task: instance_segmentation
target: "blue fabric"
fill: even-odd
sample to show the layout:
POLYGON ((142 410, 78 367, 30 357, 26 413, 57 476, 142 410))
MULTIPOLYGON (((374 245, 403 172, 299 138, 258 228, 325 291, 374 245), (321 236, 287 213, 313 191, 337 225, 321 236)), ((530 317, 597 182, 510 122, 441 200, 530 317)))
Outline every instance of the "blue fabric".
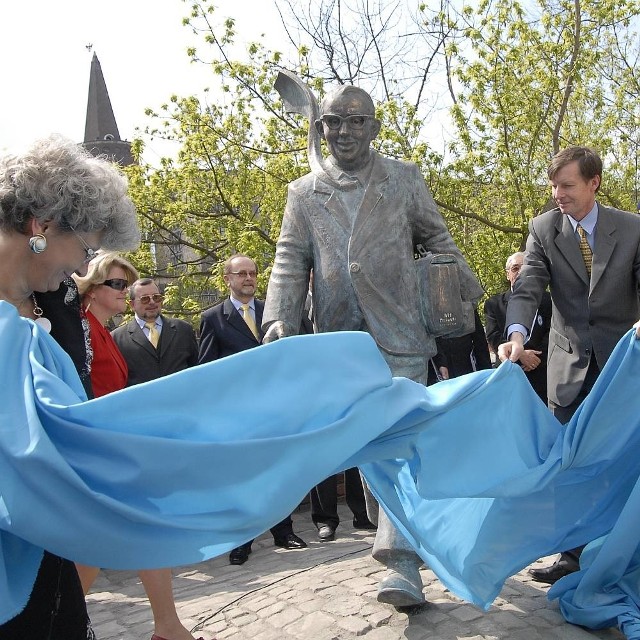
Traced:
POLYGON ((538 557, 595 539, 585 552, 583 570, 558 582, 552 590, 569 622, 595 627, 619 624, 629 638, 638 638, 638 544, 640 504, 638 444, 640 344, 631 333, 622 339, 592 393, 568 426, 563 429, 534 394, 519 367, 506 362, 496 372, 484 371, 426 388, 404 378, 393 378, 370 337, 361 333, 341 333, 291 338, 87 402, 71 362, 57 344, 30 321, 18 317, 13 307, 0 302, 0 354, 3 364, 0 433, 0 622, 10 618, 25 605, 43 549, 94 566, 137 569, 189 564, 220 554, 256 536, 289 514, 312 486, 336 471, 359 465, 385 509, 442 581, 458 595, 487 609, 507 578, 538 557), (259 491, 262 497, 260 511, 252 498, 259 491))

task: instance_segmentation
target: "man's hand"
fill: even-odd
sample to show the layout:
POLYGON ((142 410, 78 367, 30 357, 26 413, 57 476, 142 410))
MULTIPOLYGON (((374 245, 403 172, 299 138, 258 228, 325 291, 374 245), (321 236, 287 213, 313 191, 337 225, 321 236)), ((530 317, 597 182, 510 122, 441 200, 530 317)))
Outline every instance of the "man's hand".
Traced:
POLYGON ((636 330, 636 339, 640 339, 640 320, 638 320, 633 326, 636 330))
POLYGON ((295 332, 292 332, 283 321, 274 321, 269 327, 262 340, 263 344, 266 344, 287 336, 296 335, 295 332))
POLYGON ((511 340, 498 346, 498 355, 501 361, 509 360, 516 363, 522 356, 524 352, 524 336, 519 332, 515 331, 510 336, 511 340))
POLYGON ((529 372, 535 369, 540 365, 541 361, 540 356, 542 352, 533 350, 527 350, 525 349, 519 360, 523 370, 526 372, 529 372))

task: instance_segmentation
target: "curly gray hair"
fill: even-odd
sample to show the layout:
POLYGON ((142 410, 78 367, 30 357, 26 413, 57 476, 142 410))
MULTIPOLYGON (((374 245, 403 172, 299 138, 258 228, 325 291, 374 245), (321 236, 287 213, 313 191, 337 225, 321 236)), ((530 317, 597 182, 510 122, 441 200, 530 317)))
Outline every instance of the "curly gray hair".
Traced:
POLYGON ((103 232, 101 246, 106 249, 132 250, 140 243, 140 234, 136 218, 135 206, 127 194, 127 180, 114 165, 102 158, 96 158, 72 141, 56 134, 38 141, 23 155, 10 155, 0 158, 0 228, 22 233, 31 217, 41 222, 52 221, 62 230, 74 230, 88 232, 103 232))

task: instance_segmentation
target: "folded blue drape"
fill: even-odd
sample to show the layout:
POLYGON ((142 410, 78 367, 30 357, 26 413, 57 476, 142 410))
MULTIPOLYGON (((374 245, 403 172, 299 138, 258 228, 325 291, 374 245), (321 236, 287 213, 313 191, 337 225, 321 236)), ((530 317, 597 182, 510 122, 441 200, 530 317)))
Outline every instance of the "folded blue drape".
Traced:
POLYGON ((587 400, 568 426, 562 428, 531 389, 520 368, 507 362, 495 371, 484 371, 426 388, 404 378, 393 378, 370 336, 362 333, 340 333, 290 338, 87 402, 70 360, 55 341, 5 303, 0 303, 0 354, 3 364, 0 415, 0 623, 16 614, 26 603, 44 547, 56 554, 94 566, 137 569, 191 564, 225 552, 260 534, 290 513, 313 485, 339 470, 359 465, 384 508, 444 584, 465 599, 487 609, 508 577, 540 556, 594 540, 583 555, 583 570, 558 582, 551 591, 569 621, 594 628, 618 624, 629 638, 640 638, 638 544, 640 531, 639 446, 640 395, 635 391, 640 372, 640 344, 630 332, 621 341, 587 400))

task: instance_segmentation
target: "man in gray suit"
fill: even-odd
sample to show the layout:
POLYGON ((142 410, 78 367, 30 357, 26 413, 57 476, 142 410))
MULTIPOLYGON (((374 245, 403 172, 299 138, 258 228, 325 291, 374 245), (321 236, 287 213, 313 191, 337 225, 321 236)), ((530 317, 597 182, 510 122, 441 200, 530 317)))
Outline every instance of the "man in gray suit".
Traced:
POLYGON ((125 358, 128 368, 128 376, 127 387, 171 374, 195 365, 198 359, 198 346, 194 330, 189 323, 162 315, 162 305, 164 297, 160 292, 156 283, 150 278, 143 278, 134 282, 129 289, 130 304, 135 313, 135 317, 127 323, 115 329, 112 333, 115 342, 125 358), (152 344, 157 341, 157 345, 152 344))
MULTIPOLYGON (((320 118, 315 123, 316 130, 326 141, 330 156, 325 169, 308 174, 289 185, 288 198, 268 289, 263 318, 266 342, 298 333, 307 293, 310 270, 314 273, 313 290, 314 319, 317 332, 361 330, 371 334, 394 374, 404 376, 426 384, 428 360, 436 353, 435 340, 422 323, 414 255, 418 242, 432 252, 454 254, 460 262, 462 293, 465 300, 476 301, 482 296, 482 290, 453 240, 416 164, 383 158, 369 146, 381 129, 372 99, 364 90, 351 86, 342 86, 323 100, 320 118)), ((373 555, 389 569, 379 586, 378 600, 398 606, 410 606, 424 602, 419 568, 422 562, 381 510, 373 555)))
MULTIPOLYGON (((499 347, 500 358, 516 362, 523 353, 531 325, 546 287, 550 287, 552 310, 548 352, 548 395, 550 408, 562 424, 569 421, 590 390, 618 341, 640 316, 640 216, 600 205, 595 199, 601 183, 602 161, 596 152, 590 148, 574 146, 557 153, 549 165, 548 174, 557 208, 536 217, 530 222, 524 265, 514 285, 507 309, 506 322, 508 342, 499 347)), ((529 571, 537 580, 550 583, 578 569, 581 549, 573 549, 562 554, 551 567, 529 571)))

